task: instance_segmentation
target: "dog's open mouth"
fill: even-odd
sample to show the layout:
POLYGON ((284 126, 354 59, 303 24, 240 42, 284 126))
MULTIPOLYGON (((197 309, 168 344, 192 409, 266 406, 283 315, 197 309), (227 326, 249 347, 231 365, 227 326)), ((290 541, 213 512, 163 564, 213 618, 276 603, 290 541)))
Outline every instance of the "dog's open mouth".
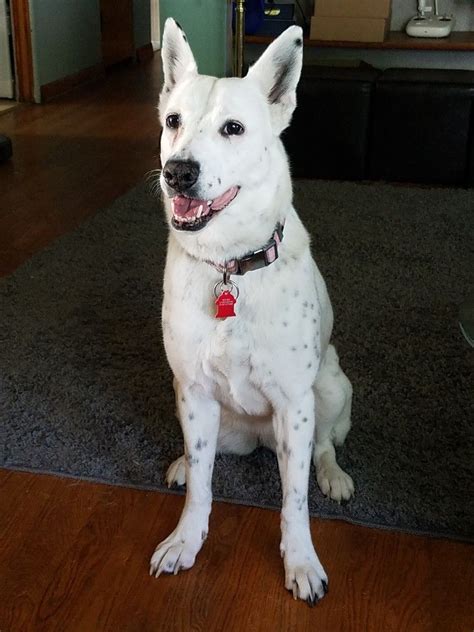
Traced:
POLYGON ((233 186, 220 196, 212 200, 204 200, 191 198, 181 195, 176 196, 171 199, 173 215, 171 220, 173 227, 178 230, 195 231, 202 229, 215 214, 229 205, 234 199, 239 191, 239 186, 233 186))

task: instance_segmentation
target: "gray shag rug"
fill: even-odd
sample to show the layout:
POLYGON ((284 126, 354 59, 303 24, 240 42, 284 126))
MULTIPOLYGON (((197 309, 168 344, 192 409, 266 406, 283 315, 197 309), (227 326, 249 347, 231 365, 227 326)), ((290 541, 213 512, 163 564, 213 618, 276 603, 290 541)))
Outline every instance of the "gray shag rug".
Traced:
MULTIPOLYGON (((344 368, 354 385, 353 428, 339 454, 340 464, 350 472, 356 483, 356 497, 344 507, 323 498, 311 474, 310 509, 313 516, 344 519, 355 523, 468 540, 474 535, 473 441, 473 352, 461 334, 457 319, 459 306, 473 286, 474 193, 464 190, 430 189, 329 182, 301 181, 295 183, 295 204, 312 235, 315 258, 328 283, 336 314, 334 338, 344 368)), ((160 321, 162 275, 167 234, 159 203, 140 185, 71 234, 60 239, 0 283, 0 465, 6 468, 66 475, 113 484, 165 490, 164 477, 168 464, 182 453, 182 437, 175 417, 171 376, 162 347, 160 321)), ((278 509, 281 495, 276 457, 262 448, 247 457, 217 456, 214 483, 215 498, 278 509)))

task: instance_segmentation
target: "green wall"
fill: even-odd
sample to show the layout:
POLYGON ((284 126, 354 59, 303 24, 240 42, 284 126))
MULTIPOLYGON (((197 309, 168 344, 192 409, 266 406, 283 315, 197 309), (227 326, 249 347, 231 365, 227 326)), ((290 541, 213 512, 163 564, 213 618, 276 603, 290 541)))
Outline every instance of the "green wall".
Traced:
MULTIPOLYGON (((40 87, 98 64, 102 61, 100 17, 100 0, 29 0, 32 35, 33 61, 35 89, 35 100, 40 103, 40 87)), ((150 0, 133 0, 135 49, 151 42, 150 8, 150 0)))
POLYGON ((30 0, 30 10, 31 26, 33 34, 33 51, 35 74, 35 83, 39 86, 44 85, 100 63, 102 58, 101 51, 100 19, 99 0, 30 0))
POLYGON ((200 73, 216 76, 224 76, 230 74, 232 63, 231 49, 230 12, 231 4, 229 0, 160 0, 160 17, 161 33, 163 33, 164 20, 169 17, 175 18, 180 24, 186 33, 196 59, 200 73))
POLYGON ((151 42, 151 15, 150 0, 134 0, 133 7, 134 5, 134 24, 135 48, 139 48, 148 44, 151 42))

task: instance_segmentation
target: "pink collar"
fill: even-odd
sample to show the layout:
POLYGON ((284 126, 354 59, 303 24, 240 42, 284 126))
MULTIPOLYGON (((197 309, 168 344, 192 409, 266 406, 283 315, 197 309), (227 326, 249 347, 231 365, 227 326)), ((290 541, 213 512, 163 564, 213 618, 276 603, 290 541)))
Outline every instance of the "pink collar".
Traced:
POLYGON ((253 271, 265 267, 269 265, 278 259, 278 246, 281 242, 283 238, 283 234, 284 224, 279 222, 275 228, 272 236, 264 246, 256 250, 245 255, 239 259, 232 259, 223 264, 217 264, 208 260, 207 262, 219 271, 227 276, 234 275, 242 275, 250 271, 253 271))

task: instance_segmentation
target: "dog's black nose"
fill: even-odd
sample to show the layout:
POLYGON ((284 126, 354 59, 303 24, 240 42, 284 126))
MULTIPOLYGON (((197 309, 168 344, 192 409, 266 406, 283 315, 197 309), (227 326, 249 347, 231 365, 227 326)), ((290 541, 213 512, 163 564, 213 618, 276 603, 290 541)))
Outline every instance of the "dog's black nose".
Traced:
POLYGON ((164 178, 167 184, 177 192, 184 192, 195 184, 198 178, 200 171, 200 165, 196 161, 190 160, 176 160, 172 159, 167 161, 163 169, 164 178))

